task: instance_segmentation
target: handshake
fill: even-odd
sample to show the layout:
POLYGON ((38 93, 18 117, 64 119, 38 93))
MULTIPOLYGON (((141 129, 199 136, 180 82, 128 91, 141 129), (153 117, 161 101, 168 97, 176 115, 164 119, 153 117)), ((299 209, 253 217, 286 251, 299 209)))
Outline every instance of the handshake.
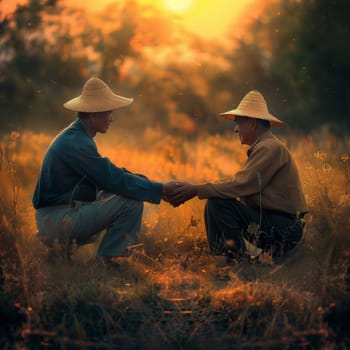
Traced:
POLYGON ((182 204, 191 199, 197 195, 197 186, 190 183, 177 181, 171 181, 163 184, 163 188, 162 199, 165 201, 170 203, 173 207, 177 207, 182 204))

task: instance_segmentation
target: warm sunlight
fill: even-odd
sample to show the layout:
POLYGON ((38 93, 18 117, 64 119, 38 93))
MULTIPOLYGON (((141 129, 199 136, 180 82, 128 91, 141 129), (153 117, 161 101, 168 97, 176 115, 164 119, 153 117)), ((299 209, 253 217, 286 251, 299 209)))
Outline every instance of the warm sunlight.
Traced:
POLYGON ((96 349, 203 349, 350 349, 350 122, 350 104, 344 101, 349 96, 350 48, 348 41, 350 23, 345 13, 350 1, 284 0, 0 0, 0 350, 96 349), (247 116, 238 120, 238 131, 228 114, 247 116))
MULTIPOLYGON (((201 36, 218 39, 225 37, 227 33, 234 32, 236 36, 241 34, 243 29, 242 24, 244 20, 256 16, 261 10, 265 2, 254 0, 242 0, 238 1, 218 0, 213 1, 208 0, 134 0, 139 5, 151 6, 165 12, 172 13, 176 18, 176 22, 188 30, 201 36)), ((74 6, 82 7, 95 13, 99 11, 103 11, 107 6, 116 2, 116 0, 101 0, 97 1, 89 0, 74 0, 74 6)), ((26 2, 29 0, 0 0, 0 18, 5 15, 14 11, 16 4, 26 2)), ((64 0, 62 2, 72 5, 72 1, 64 0)))
MULTIPOLYGON (((151 6, 161 11, 169 13, 174 16, 173 19, 177 24, 181 25, 186 29, 201 36, 208 38, 220 39, 226 36, 228 32, 234 32, 237 36, 241 34, 243 29, 242 22, 257 15, 261 10, 265 2, 256 0, 242 0, 238 1, 220 0, 150 0, 135 0, 135 3, 142 6, 151 6)), ((75 0, 73 5, 82 6, 93 11, 101 11, 107 6, 116 0, 102 0, 98 1, 88 0, 75 0)), ((68 3, 72 2, 64 0, 68 3)))
POLYGON ((172 11, 180 13, 181 12, 183 12, 189 9, 193 4, 193 0, 163 0, 163 5, 168 9, 172 11))

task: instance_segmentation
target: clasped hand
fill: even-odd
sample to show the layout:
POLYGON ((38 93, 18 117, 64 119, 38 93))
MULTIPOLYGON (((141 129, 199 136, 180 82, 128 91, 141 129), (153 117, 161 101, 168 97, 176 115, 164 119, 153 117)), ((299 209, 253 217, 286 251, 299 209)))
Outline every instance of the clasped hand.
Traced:
POLYGON ((197 195, 197 191, 196 186, 190 183, 184 182, 174 181, 170 181, 170 182, 163 184, 163 191, 162 200, 169 202, 174 208, 184 203, 188 200, 192 199, 193 197, 197 195))

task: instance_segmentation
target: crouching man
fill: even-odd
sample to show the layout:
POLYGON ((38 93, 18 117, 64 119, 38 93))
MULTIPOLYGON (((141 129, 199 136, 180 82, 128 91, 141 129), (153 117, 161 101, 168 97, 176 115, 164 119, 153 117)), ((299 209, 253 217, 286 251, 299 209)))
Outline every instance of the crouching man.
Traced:
POLYGON ((75 121, 57 135, 50 145, 44 158, 33 196, 33 205, 36 210, 36 220, 39 232, 39 239, 51 248, 56 241, 62 246, 70 246, 74 241, 79 245, 86 243, 103 230, 107 229, 97 253, 98 260, 108 265, 114 265, 113 257, 125 256, 128 252, 128 246, 137 243, 137 234, 140 229, 144 201, 157 204, 176 188, 175 182, 169 182, 164 184, 150 180, 145 176, 132 173, 124 168, 116 166, 108 158, 100 156, 93 138, 98 133, 105 134, 112 123, 112 112, 132 103, 132 99, 120 96, 114 93, 105 82, 97 78, 91 78, 84 85, 80 96, 74 98, 65 103, 64 107, 78 113, 75 121))
POLYGON ((285 145, 273 135, 271 128, 281 126, 285 124, 269 112, 263 95, 254 89, 244 97, 237 108, 221 114, 221 117, 233 120, 236 124, 235 130, 239 136, 241 144, 248 145, 247 160, 241 169, 229 180, 199 184, 181 183, 170 200, 173 205, 177 206, 196 196, 207 201, 205 208, 205 222, 208 241, 210 249, 213 254, 226 255, 238 261, 247 254, 253 244, 257 252, 267 252, 274 258, 284 256, 301 240, 303 228, 302 216, 308 211, 297 168, 294 160, 285 145))

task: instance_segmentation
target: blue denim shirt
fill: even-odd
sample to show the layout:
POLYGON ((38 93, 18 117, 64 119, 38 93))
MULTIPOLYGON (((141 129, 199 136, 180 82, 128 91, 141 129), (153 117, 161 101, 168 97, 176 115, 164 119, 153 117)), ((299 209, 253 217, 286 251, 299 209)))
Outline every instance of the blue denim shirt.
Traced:
POLYGON ((50 145, 44 159, 32 200, 34 208, 38 208, 53 205, 68 203, 73 200, 92 201, 96 199, 97 191, 103 190, 136 200, 160 204, 163 187, 162 183, 154 182, 149 180, 145 177, 131 173, 125 169, 117 167, 107 158, 102 156, 98 153, 96 145, 93 139, 88 133, 85 126, 78 117, 73 123, 56 136, 50 145))

